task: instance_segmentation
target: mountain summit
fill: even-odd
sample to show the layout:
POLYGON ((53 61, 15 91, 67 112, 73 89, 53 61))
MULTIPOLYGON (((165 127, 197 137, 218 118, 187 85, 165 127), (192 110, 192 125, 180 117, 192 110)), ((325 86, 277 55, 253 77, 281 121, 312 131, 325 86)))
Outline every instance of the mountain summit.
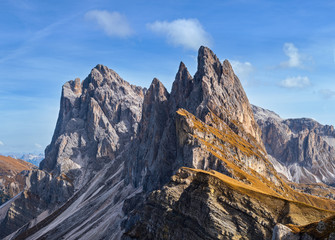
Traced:
POLYGON ((77 80, 64 83, 58 120, 51 144, 45 149, 45 157, 39 169, 31 172, 28 187, 0 213, 2 236, 8 239, 199 239, 231 239, 235 238, 260 239, 269 239, 276 224, 306 224, 334 215, 335 201, 302 193, 291 188, 276 171, 268 158, 261 136, 261 130, 255 121, 251 106, 240 82, 228 60, 221 62, 209 48, 201 46, 198 53, 198 70, 192 78, 185 65, 181 62, 170 94, 158 79, 154 78, 148 90, 129 84, 112 70, 102 65, 97 65, 84 81, 77 80))

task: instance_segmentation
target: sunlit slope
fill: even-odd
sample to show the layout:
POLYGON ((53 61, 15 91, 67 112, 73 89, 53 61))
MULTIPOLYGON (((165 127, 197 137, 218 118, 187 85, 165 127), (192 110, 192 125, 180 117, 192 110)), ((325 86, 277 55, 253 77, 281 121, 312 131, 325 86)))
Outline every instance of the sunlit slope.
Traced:
POLYGON ((311 239, 333 239, 335 236, 335 216, 331 216, 323 219, 319 221, 313 222, 306 225, 298 226, 290 224, 288 225, 292 230, 292 231, 298 235, 298 234, 301 236, 305 235, 309 235, 310 237, 314 237, 311 239))
POLYGON ((37 167, 32 164, 19 159, 15 159, 10 157, 0 156, 0 205, 16 195, 23 190, 25 183, 25 175, 22 171, 26 170, 30 170, 37 167))
POLYGON ((183 109, 179 109, 177 113, 185 120, 191 129, 190 135, 202 149, 208 151, 217 158, 224 162, 226 169, 231 175, 229 176, 217 173, 208 172, 206 173, 217 177, 226 183, 233 184, 241 188, 256 192, 260 194, 271 196, 292 202, 296 205, 300 202, 303 206, 307 205, 315 207, 319 209, 331 210, 335 209, 335 201, 325 198, 318 197, 302 193, 294 190, 286 184, 276 172, 265 156, 265 152, 250 134, 247 139, 241 137, 244 133, 243 129, 238 123, 234 123, 234 126, 229 126, 212 112, 210 110, 206 118, 207 124, 201 121, 193 115, 183 109))

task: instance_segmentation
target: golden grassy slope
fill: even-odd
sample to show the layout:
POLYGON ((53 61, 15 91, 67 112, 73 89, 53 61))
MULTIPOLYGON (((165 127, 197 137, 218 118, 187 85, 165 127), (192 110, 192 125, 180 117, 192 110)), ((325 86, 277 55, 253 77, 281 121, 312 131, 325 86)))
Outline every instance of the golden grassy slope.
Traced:
MULTIPOLYGON (((261 191, 258 189, 247 184, 242 183, 225 175, 213 170, 207 171, 189 168, 181 168, 184 170, 207 175, 218 180, 216 185, 214 186, 209 185, 211 192, 218 191, 221 189, 231 189, 235 193, 235 197, 240 198, 233 200, 237 202, 242 201, 249 201, 246 199, 252 199, 252 204, 255 210, 257 208, 263 208, 265 212, 270 212, 273 219, 279 221, 283 221, 284 223, 305 224, 327 217, 334 215, 335 212, 314 207, 307 204, 283 198, 284 197, 276 196, 271 191, 267 192, 261 191)), ((223 191, 228 191, 226 190, 220 190, 223 191)))
POLYGON ((25 161, 19 159, 15 159, 10 157, 1 156, 0 154, 0 174, 9 174, 16 173, 16 174, 24 170, 30 170, 34 168, 34 165, 25 161))
POLYGON ((306 225, 298 226, 290 224, 287 225, 292 229, 294 233, 298 233, 302 234, 306 233, 316 239, 327 239, 331 236, 329 235, 335 232, 335 217, 333 214, 333 216, 325 218, 320 221, 313 222, 306 225))
MULTIPOLYGON (((206 123, 201 121, 193 115, 183 109, 179 109, 177 112, 180 116, 184 117, 192 129, 192 133, 188 133, 199 142, 200 147, 204 149, 223 162, 228 171, 232 174, 232 178, 214 171, 207 171, 196 169, 191 170, 205 173, 220 179, 223 183, 245 194, 261 199, 265 196, 275 199, 280 199, 289 203, 292 209, 296 209, 291 214, 293 218, 299 219, 299 214, 304 214, 309 221, 318 221, 320 218, 334 214, 335 205, 335 201, 327 198, 317 197, 294 190, 279 176, 265 155, 265 151, 257 141, 251 136, 246 134, 241 125, 235 122, 233 127, 238 129, 234 131, 227 124, 211 111, 206 117, 206 123), (316 214, 317 211, 322 214, 316 214)), ((298 224, 307 224, 304 221, 298 224)), ((268 205, 272 203, 263 203, 268 205)))
POLYGON ((24 187, 25 181, 25 177, 19 173, 25 170, 31 170, 37 167, 32 164, 19 159, 15 159, 10 157, 0 156, 0 205, 8 200, 20 192, 24 187))

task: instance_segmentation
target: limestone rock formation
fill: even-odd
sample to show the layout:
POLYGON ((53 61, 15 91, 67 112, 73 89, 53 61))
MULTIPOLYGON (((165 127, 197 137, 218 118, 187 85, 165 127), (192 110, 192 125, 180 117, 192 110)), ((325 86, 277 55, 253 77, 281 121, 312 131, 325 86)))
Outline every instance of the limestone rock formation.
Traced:
POLYGON ((35 168, 35 166, 27 162, 23 161, 19 159, 15 159, 10 157, 0 156, 0 205, 12 198, 21 192, 25 186, 25 171, 31 170, 35 168))
POLYGON ((329 185, 335 185, 335 131, 333 126, 323 125, 311 119, 304 118, 300 119, 283 119, 273 112, 263 109, 259 107, 253 106, 253 110, 258 124, 262 130, 262 138, 267 151, 273 164, 277 171, 286 177, 290 181, 301 183, 318 183, 322 182, 329 185))
POLYGON ((41 169, 58 175, 65 174, 73 180, 77 190, 81 187, 98 171, 109 161, 122 152, 129 141, 136 136, 139 122, 141 117, 142 104, 145 90, 140 87, 132 85, 125 81, 115 72, 102 65, 97 65, 91 72, 87 78, 81 83, 79 79, 68 82, 63 86, 59 116, 53 138, 51 143, 46 149, 45 154, 45 158, 40 165, 41 169))
POLYGON ((1 231, 0 236, 2 238, 8 235, 14 231, 24 226, 24 228, 35 225, 34 224, 44 218, 60 206, 70 198, 73 192, 73 186, 69 180, 63 175, 56 178, 44 171, 38 170, 24 171, 25 183, 26 185, 23 191, 14 198, 4 204, 0 210, 1 221, 0 226, 1 231), (37 218, 30 223, 31 220, 37 217, 38 215, 39 219, 37 218))
POLYGON ((56 209, 62 206, 74 193, 83 188, 90 179, 109 162, 114 160, 117 155, 125 149, 127 145, 136 135, 141 115, 142 105, 145 89, 131 85, 118 76, 115 72, 102 65, 97 65, 85 80, 81 83, 79 79, 65 83, 62 90, 61 104, 57 124, 51 144, 45 149, 45 158, 40 165, 40 170, 30 173, 27 181, 29 186, 17 199, 6 206, 7 211, 1 214, 3 219, 0 226, 7 230, 0 233, 0 237, 3 237, 24 225, 30 227, 36 224, 56 209))
MULTIPOLYGON (((221 126, 217 125, 213 120, 208 117, 208 113, 212 113, 227 124, 236 131, 236 134, 251 137, 258 146, 262 149, 261 135, 260 130, 255 121, 253 115, 249 102, 239 80, 234 73, 230 64, 227 60, 221 63, 214 53, 209 49, 205 47, 200 47, 198 55, 198 69, 193 79, 184 64, 181 62, 170 94, 168 94, 163 85, 156 80, 154 80, 148 92, 143 105, 143 114, 138 141, 134 141, 132 148, 134 153, 130 157, 128 173, 131 178, 132 183, 136 186, 143 184, 145 189, 149 191, 154 189, 168 182, 173 173, 178 169, 183 166, 206 169, 214 166, 213 162, 217 162, 215 166, 224 171, 221 162, 210 158, 208 154, 201 156, 204 153, 199 152, 197 158, 193 152, 192 147, 186 148, 184 143, 180 141, 179 131, 181 126, 176 113, 179 108, 183 108, 199 117, 202 121, 215 125, 221 131, 221 126), (146 126, 155 126, 147 130, 146 126), (151 99, 158 99, 153 104, 151 99), (144 138, 144 135, 151 137, 144 138), (243 125, 243 128, 238 126, 243 125)), ((254 165, 256 171, 266 169, 264 161, 262 167, 254 165)))
POLYGON ((272 239, 279 240, 291 239, 296 240, 317 240, 322 239, 335 240, 335 216, 333 216, 305 225, 298 226, 292 225, 284 226, 281 224, 277 224, 274 230, 273 237, 272 239))
POLYGON ((307 224, 334 215, 335 201, 302 193, 291 188, 277 173, 269 160, 261 138, 261 131, 256 122, 246 94, 228 61, 221 62, 211 50, 201 46, 198 55, 198 71, 192 78, 183 62, 179 68, 170 94, 156 77, 148 90, 133 86, 123 80, 113 71, 99 64, 81 84, 79 79, 66 83, 63 87, 60 112, 52 142, 47 148, 45 157, 40 170, 29 173, 30 184, 20 196, 10 202, 0 211, 1 227, 8 229, 0 237, 7 235, 6 239, 222 239, 232 239, 236 237, 267 239, 272 236, 272 231, 276 224, 307 224))

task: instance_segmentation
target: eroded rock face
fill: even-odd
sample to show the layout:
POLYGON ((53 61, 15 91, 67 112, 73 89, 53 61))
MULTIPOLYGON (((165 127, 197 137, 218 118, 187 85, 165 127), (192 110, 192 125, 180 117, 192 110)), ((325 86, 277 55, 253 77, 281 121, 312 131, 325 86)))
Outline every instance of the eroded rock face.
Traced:
MULTIPOLYGON (((135 149, 129 158, 133 160, 128 162, 128 176, 130 180, 135 186, 144 185, 144 189, 150 191, 163 185, 168 182, 172 174, 182 166, 198 168, 209 168, 215 160, 208 156, 208 154, 203 156, 204 161, 199 161, 201 153, 192 153, 192 147, 187 149, 184 144, 180 144, 180 132, 178 128, 182 127, 177 119, 178 118, 176 113, 179 108, 183 108, 195 115, 202 121, 216 125, 213 120, 207 117, 209 112, 211 112, 235 130, 237 134, 243 135, 247 138, 251 137, 263 148, 261 140, 260 130, 254 119, 250 104, 242 87, 239 80, 234 73, 230 64, 227 60, 222 63, 210 49, 205 47, 200 47, 198 55, 198 69, 193 79, 184 64, 181 61, 172 89, 171 94, 168 94, 164 86, 155 79, 146 95, 143 105, 143 114, 138 141, 133 142, 132 149, 135 149), (242 133, 238 129, 244 129, 242 133), (153 126, 148 129, 147 126, 153 126), (238 126, 244 126, 240 128, 238 126)), ((222 167, 218 165, 218 169, 224 171, 222 167)), ((256 165, 254 169, 259 169, 256 165)), ((217 126, 219 130, 221 126, 217 126)))
POLYGON ((25 171, 31 170, 37 167, 29 163, 22 160, 16 159, 10 157, 0 156, 0 205, 1 205, 18 194, 24 189, 25 185, 25 171))
POLYGON ((81 83, 79 79, 68 82, 63 86, 59 116, 53 138, 51 144, 46 148, 45 155, 45 159, 40 163, 40 168, 57 175, 64 174, 73 179, 75 186, 79 188, 91 178, 95 172, 99 171, 103 167, 105 163, 114 159, 137 134, 138 124, 141 119, 142 104, 145 90, 140 87, 132 85, 125 81, 116 73, 112 70, 102 65, 97 65, 91 72, 87 78, 81 83))
POLYGON ((288 227, 282 224, 277 224, 274 228, 272 238, 272 240, 300 240, 300 239, 299 235, 293 233, 291 229, 288 227))
POLYGON ((132 139, 136 137, 139 123, 141 117, 142 106, 145 89, 131 85, 118 76, 115 72, 102 65, 97 65, 85 80, 81 83, 79 79, 65 83, 62 90, 61 105, 58 120, 52 141, 45 151, 45 159, 41 162, 39 171, 27 172, 27 187, 22 195, 6 206, 7 210, 0 213, 2 220, 1 226, 7 230, 1 232, 0 238, 27 224, 31 227, 67 201, 77 191, 83 188, 88 181, 108 163, 113 161, 127 146, 132 139), (37 216, 38 220, 28 223, 37 216), (43 217, 38 217, 41 213, 43 217))
POLYGON ((311 119, 304 118, 300 119, 282 119, 276 114, 268 110, 263 109, 259 107, 253 106, 253 110, 257 121, 262 130, 262 138, 267 151, 277 171, 287 177, 291 181, 299 183, 315 183, 322 182, 333 186, 335 182, 335 131, 332 126, 322 125, 311 119))
POLYGON ((301 206, 284 198, 274 198, 273 196, 252 190, 245 185, 232 182, 220 178, 220 173, 214 172, 198 171, 194 169, 182 168, 177 173, 164 187, 149 194, 143 206, 137 206, 137 210, 133 212, 129 220, 123 223, 125 231, 122 239, 222 239, 271 239, 272 235, 276 239, 301 239, 287 227, 280 224, 275 227, 274 234, 272 230, 277 222, 296 224, 300 222, 307 222, 315 217, 330 216, 327 212, 320 213, 316 208, 312 208, 307 205, 301 206))
POLYGON ((33 219, 43 212, 47 210, 46 216, 58 207, 59 207, 71 197, 73 193, 73 186, 70 181, 62 176, 56 178, 44 171, 38 170, 34 170, 32 171, 25 171, 25 176, 26 186, 22 193, 16 197, 16 199, 5 204, 3 208, 7 211, 1 212, 1 220, 0 229, 2 229, 0 233, 0 238, 3 238, 17 229, 29 223, 33 219))
POLYGON ((267 239, 271 236, 272 232, 270 227, 275 219, 270 219, 264 216, 268 214, 261 206, 257 206, 257 203, 247 198, 240 198, 239 194, 233 190, 220 185, 220 181, 217 181, 205 174, 193 172, 186 169, 182 169, 172 178, 171 182, 166 185, 160 190, 155 191, 150 194, 145 204, 137 214, 133 218, 137 219, 135 226, 131 218, 125 225, 125 233, 122 239, 231 239, 235 238, 250 239, 267 239))

